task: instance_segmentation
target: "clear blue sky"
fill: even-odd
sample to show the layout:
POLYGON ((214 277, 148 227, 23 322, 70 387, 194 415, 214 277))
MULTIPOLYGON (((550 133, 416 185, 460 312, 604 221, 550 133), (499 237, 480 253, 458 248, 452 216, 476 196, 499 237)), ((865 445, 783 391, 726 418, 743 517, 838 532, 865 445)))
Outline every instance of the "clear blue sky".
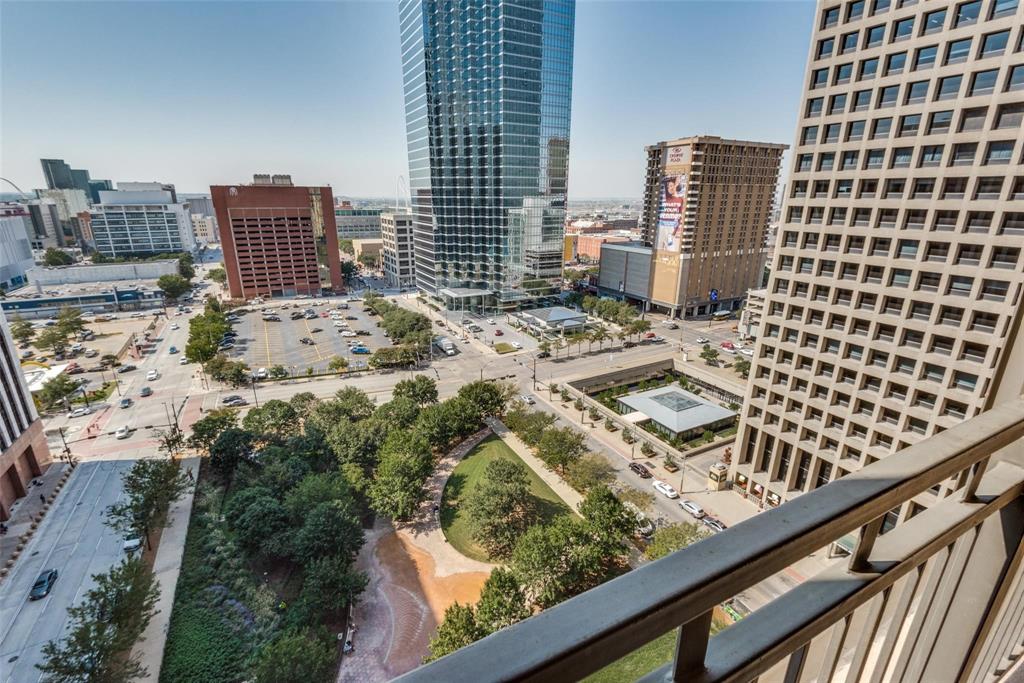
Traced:
MULTIPOLYGON (((293 1, 65 2, 0 0, 0 174, 26 189, 44 186, 38 159, 59 157, 99 178, 172 181, 183 192, 205 192, 210 184, 247 181, 254 172, 290 172, 298 183, 330 183, 341 196, 394 196, 397 176, 407 174, 396 2, 325 2, 293 1)), ((577 14, 569 198, 634 197, 641 194, 644 144, 695 133, 792 143, 814 6, 813 1, 706 1, 648 2, 579 0, 577 14)))

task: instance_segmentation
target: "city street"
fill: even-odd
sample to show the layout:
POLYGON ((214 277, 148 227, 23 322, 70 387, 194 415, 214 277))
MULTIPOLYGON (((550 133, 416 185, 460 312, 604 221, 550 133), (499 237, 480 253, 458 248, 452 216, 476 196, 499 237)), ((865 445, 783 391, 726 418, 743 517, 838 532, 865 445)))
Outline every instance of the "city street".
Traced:
POLYGON ((0 679, 1 683, 24 683, 40 680, 41 674, 34 666, 42 660, 40 649, 46 641, 62 637, 68 625, 67 608, 80 600, 93 584, 92 575, 104 572, 119 561, 122 555, 122 536, 104 524, 104 510, 122 496, 121 477, 133 464, 131 460, 98 460, 80 464, 15 565, 12 573, 0 585, 0 679), (60 573, 49 596, 35 601, 28 600, 29 591, 40 572, 53 568, 60 573))

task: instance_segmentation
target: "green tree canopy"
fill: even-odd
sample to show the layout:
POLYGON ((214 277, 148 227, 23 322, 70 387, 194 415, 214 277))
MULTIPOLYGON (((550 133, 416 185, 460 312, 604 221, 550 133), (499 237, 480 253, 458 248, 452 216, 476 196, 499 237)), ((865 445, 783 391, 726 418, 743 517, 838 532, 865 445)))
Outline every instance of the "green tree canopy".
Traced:
POLYGON ((720 354, 717 349, 713 349, 709 344, 705 344, 702 349, 700 356, 708 365, 712 365, 716 363, 720 354))
POLYGON ((438 394, 436 382, 425 375, 416 375, 414 378, 400 381, 395 385, 393 392, 393 397, 397 398, 402 397, 411 399, 421 406, 436 403, 438 399, 438 394))
POLYGON ((243 419, 243 427, 252 433, 266 437, 278 439, 297 434, 301 426, 298 419, 298 414, 294 407, 286 401, 275 399, 271 399, 258 408, 251 409, 243 419))
POLYGON ((63 306, 59 312, 56 326, 66 337, 76 335, 85 329, 85 325, 82 316, 81 310, 68 306, 63 306))
POLYGON ((22 317, 19 313, 11 317, 10 325, 12 337, 17 341, 19 345, 26 345, 35 337, 36 331, 31 322, 22 317))
POLYGON ((237 426, 237 414, 234 410, 223 408, 211 411, 192 425, 192 432, 187 441, 188 446, 208 453, 211 446, 224 430, 237 426))
POLYGON ((45 266, 52 267, 66 266, 74 263, 73 256, 64 251, 51 247, 45 250, 43 258, 43 262, 45 266))
POLYGON ((190 285, 187 279, 180 275, 170 274, 166 274, 159 277, 157 281, 157 285, 165 294, 169 299, 176 299, 190 290, 190 285))
POLYGON ((637 527, 636 515, 625 507, 606 486, 599 486, 590 490, 583 501, 579 505, 579 511, 586 521, 594 541, 603 556, 610 559, 627 553, 626 541, 635 531, 637 527))
POLYGON ((222 285, 226 283, 227 279, 227 275, 225 269, 221 267, 217 267, 210 270, 208 273, 209 278, 215 282, 222 285))
POLYGON ((107 524, 123 533, 136 532, 145 534, 148 543, 150 531, 159 524, 166 524, 166 515, 169 505, 182 497, 191 484, 177 459, 137 459, 132 467, 122 478, 124 497, 121 501, 108 507, 106 513, 107 524))
POLYGON ((253 674, 256 683, 328 683, 334 680, 336 663, 336 645, 324 635, 305 629, 306 630, 286 631, 261 649, 253 674))
POLYGON ((44 383, 38 394, 38 398, 41 404, 47 409, 52 408, 60 404, 67 398, 71 396, 78 391, 81 385, 78 381, 68 376, 64 372, 44 382, 44 383))
POLYGON ((427 495, 425 484, 433 469, 434 463, 429 443, 423 435, 415 432, 392 432, 383 445, 374 478, 369 488, 369 495, 372 506, 378 513, 387 515, 399 521, 410 518, 427 495))
POLYGON ((64 332, 58 325, 54 325, 43 330, 37 337, 35 343, 36 347, 45 351, 50 351, 56 355, 63 354, 67 348, 67 336, 64 332))
POLYGON ((557 428, 551 427, 543 431, 536 448, 538 457, 550 467, 563 471, 566 467, 579 460, 585 451, 585 439, 583 435, 570 427, 557 428))
POLYGON ((445 610, 444 618, 435 635, 431 640, 429 646, 429 655, 425 658, 426 662, 438 659, 476 641, 486 635, 477 623, 473 606, 468 604, 464 605, 456 602, 445 610))
POLYGON ((471 402, 483 416, 499 415, 503 413, 508 402, 515 395, 516 389, 510 382, 492 382, 479 380, 464 385, 457 391, 457 396, 471 402))
POLYGON ((222 431, 209 448, 210 464, 214 471, 224 480, 231 481, 238 466, 249 458, 252 451, 255 435, 243 429, 231 427, 222 431))
POLYGON ((351 562, 343 557, 331 555, 314 560, 306 566, 300 597, 301 607, 307 618, 311 616, 320 621, 327 619, 334 621, 339 620, 350 602, 363 592, 367 583, 366 575, 354 569, 351 562))
POLYGON ((556 518, 546 525, 534 525, 520 539, 511 557, 511 568, 521 580, 526 596, 542 609, 556 604, 599 584, 605 577, 606 560, 597 545, 591 542, 591 535, 585 523, 574 516, 564 515, 556 518))
POLYGON ((481 479, 470 492, 464 504, 464 509, 469 518, 474 540, 487 550, 492 557, 506 558, 510 556, 517 542, 524 532, 538 520, 538 514, 536 502, 531 492, 526 469, 522 464, 502 458, 490 461, 486 466, 481 479))
POLYGON ((660 528, 656 530, 644 553, 645 557, 650 560, 655 560, 706 538, 711 534, 694 523, 681 523, 660 528))
POLYGON ((479 600, 476 606, 476 622, 487 634, 492 633, 529 617, 531 612, 521 585, 513 572, 503 567, 494 568, 483 586, 479 600))
POLYGON ((336 499, 318 505, 310 512, 293 540, 294 558, 301 558, 305 561, 328 556, 340 557, 347 562, 353 561, 364 541, 364 535, 358 513, 351 499, 336 499))

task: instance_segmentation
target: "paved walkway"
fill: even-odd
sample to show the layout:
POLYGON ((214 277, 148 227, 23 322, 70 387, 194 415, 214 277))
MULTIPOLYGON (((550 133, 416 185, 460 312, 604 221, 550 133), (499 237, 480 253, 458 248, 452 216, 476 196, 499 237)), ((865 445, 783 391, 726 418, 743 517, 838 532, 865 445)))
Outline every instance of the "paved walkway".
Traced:
POLYGON ((579 505, 583 500, 583 496, 570 486, 555 473, 548 469, 545 465, 520 438, 513 433, 499 420, 495 418, 489 418, 487 422, 493 431, 498 436, 574 511, 578 513, 579 505))
MULTIPOLYGON (((0 536, 0 567, 5 567, 8 561, 12 559, 22 536, 31 531, 32 522, 51 507, 56 496, 58 486, 66 480, 65 473, 70 468, 67 463, 54 461, 42 475, 34 478, 28 487, 26 495, 13 503, 11 507, 11 518, 4 523, 8 530, 6 534, 0 536)), ((5 577, 0 576, 0 582, 5 577)))
MULTIPOLYGON (((165 646, 191 513, 195 484, 183 497, 171 506, 168 513, 168 526, 163 529, 154 561, 153 569, 160 592, 158 600, 155 607, 156 611, 147 628, 133 649, 133 653, 139 656, 142 664, 148 671, 148 679, 155 681, 159 678, 165 646)), ((198 477, 200 457, 192 457, 182 461, 182 467, 191 473, 194 482, 198 477)))

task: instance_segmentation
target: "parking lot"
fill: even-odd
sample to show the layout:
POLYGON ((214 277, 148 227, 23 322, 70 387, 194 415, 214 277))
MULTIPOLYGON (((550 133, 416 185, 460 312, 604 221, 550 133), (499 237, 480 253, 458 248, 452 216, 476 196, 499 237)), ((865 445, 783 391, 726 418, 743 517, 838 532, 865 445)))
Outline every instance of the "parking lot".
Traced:
POLYGON ((440 334, 446 336, 455 341, 468 337, 474 338, 491 348, 503 342, 510 345, 519 344, 523 350, 536 350, 538 342, 527 334, 519 332, 512 326, 505 315, 486 316, 465 312, 452 311, 447 313, 448 329, 440 328, 435 325, 435 334, 440 334), (464 320, 470 321, 465 327, 460 323, 464 320), (473 331, 473 325, 480 331, 473 331))
POLYGON ((349 340, 357 340, 372 351, 390 344, 381 328, 377 327, 378 318, 365 313, 360 302, 350 302, 348 310, 341 310, 342 315, 353 316, 355 320, 343 320, 348 327, 337 327, 328 314, 346 298, 340 298, 275 302, 255 307, 251 312, 240 315, 240 322, 233 327, 238 334, 234 347, 224 352, 231 358, 244 361, 253 369, 283 365, 292 375, 304 375, 310 367, 316 372, 325 371, 330 360, 337 355, 349 360, 349 367, 357 367, 368 360, 369 354, 351 354, 349 340), (312 309, 318 316, 314 319, 289 319, 292 312, 312 309), (343 330, 369 330, 370 335, 347 337, 340 335, 343 330), (272 311, 281 318, 280 322, 262 320, 262 314, 272 311), (314 345, 304 345, 299 341, 303 338, 313 339, 314 345))

